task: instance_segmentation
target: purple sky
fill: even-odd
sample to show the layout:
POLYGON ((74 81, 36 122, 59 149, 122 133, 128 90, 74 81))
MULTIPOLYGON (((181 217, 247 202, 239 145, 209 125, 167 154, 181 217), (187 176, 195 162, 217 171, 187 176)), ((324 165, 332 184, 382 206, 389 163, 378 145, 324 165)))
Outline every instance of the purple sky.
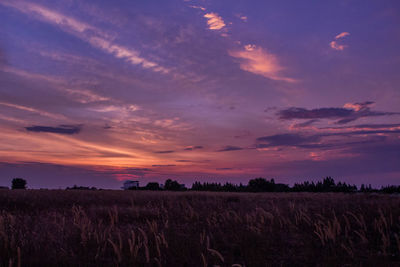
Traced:
POLYGON ((400 2, 372 0, 304 1, 191 1, 187 0, 149 1, 83 1, 73 0, 43 1, 0 0, 0 185, 9 185, 13 177, 24 176, 31 188, 87 185, 108 188, 120 188, 123 179, 137 179, 144 185, 150 181, 162 181, 169 177, 190 185, 194 181, 247 182, 249 178, 260 176, 291 184, 299 181, 320 179, 325 176, 356 184, 370 183, 376 186, 400 183, 400 2))

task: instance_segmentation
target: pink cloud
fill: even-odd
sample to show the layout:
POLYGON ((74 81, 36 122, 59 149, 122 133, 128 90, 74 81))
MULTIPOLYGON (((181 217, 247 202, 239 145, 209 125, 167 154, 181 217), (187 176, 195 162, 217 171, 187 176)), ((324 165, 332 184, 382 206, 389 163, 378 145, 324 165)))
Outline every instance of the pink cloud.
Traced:
POLYGON ((240 67, 241 69, 255 74, 260 75, 273 80, 279 80, 289 82, 295 82, 294 79, 282 76, 280 72, 285 69, 280 65, 276 55, 268 52, 261 48, 254 45, 248 45, 244 46, 244 49, 233 51, 229 51, 229 55, 240 60, 240 67))
POLYGON ((351 34, 347 32, 343 32, 339 34, 334 38, 337 39, 344 38, 344 37, 349 35, 351 34))
POLYGON ((342 51, 348 46, 346 45, 339 44, 339 42, 338 40, 343 38, 351 34, 348 32, 343 32, 335 36, 335 40, 331 41, 330 43, 330 47, 335 50, 342 51))
POLYGON ((223 29, 226 25, 223 20, 221 16, 220 16, 216 13, 212 13, 212 12, 204 15, 204 17, 207 19, 207 23, 209 27, 209 29, 214 30, 219 30, 223 29))

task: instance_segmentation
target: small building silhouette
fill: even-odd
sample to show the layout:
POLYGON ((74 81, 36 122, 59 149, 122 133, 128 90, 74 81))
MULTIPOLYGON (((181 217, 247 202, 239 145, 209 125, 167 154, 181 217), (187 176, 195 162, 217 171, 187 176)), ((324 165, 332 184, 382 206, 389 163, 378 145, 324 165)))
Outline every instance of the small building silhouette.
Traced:
POLYGON ((122 189, 127 190, 135 188, 134 189, 140 188, 139 187, 139 181, 127 180, 126 180, 123 185, 122 189))

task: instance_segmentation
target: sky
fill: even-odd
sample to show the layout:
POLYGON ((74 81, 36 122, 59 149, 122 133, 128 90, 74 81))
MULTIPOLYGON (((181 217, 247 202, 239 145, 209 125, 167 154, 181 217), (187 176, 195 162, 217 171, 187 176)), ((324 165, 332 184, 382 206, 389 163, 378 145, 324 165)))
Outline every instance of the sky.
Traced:
POLYGON ((400 2, 396 0, 277 1, 249 0, 194 1, 190 0, 142 1, 120 0, 109 1, 47 0, 24 1, 18 0, 0 0, 0 185, 9 185, 13 177, 25 177, 30 188, 61 188, 74 185, 120 188, 125 179, 139 180, 141 185, 170 178, 189 185, 195 181, 246 183, 249 179, 257 177, 274 178, 278 182, 290 184, 307 180, 319 180, 327 176, 349 183, 375 185, 400 184, 400 2))

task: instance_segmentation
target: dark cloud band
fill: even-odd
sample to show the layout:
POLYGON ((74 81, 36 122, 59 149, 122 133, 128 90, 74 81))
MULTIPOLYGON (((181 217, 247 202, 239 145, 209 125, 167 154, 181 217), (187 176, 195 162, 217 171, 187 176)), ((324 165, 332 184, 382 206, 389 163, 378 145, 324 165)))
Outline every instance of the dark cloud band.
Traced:
POLYGON ((218 152, 223 152, 234 151, 243 150, 243 148, 235 146, 225 146, 225 147, 217 151, 218 152))
MULTIPOLYGON (((314 120, 319 119, 338 119, 337 124, 345 124, 363 117, 382 116, 399 115, 400 113, 396 112, 388 112, 372 111, 369 106, 375 102, 370 101, 366 101, 366 102, 350 104, 356 109, 350 108, 334 107, 326 108, 308 109, 304 108, 292 107, 287 109, 281 110, 277 112, 278 117, 282 120, 305 119, 314 120)), ((300 124, 299 127, 304 126, 300 124)), ((313 121, 309 124, 316 122, 313 121)), ((308 125, 306 122, 306 126, 308 125)))
POLYGON ((32 132, 44 132, 49 133, 66 134, 70 135, 74 134, 78 134, 81 130, 81 125, 59 125, 58 127, 44 126, 37 126, 25 127, 26 130, 32 132))

